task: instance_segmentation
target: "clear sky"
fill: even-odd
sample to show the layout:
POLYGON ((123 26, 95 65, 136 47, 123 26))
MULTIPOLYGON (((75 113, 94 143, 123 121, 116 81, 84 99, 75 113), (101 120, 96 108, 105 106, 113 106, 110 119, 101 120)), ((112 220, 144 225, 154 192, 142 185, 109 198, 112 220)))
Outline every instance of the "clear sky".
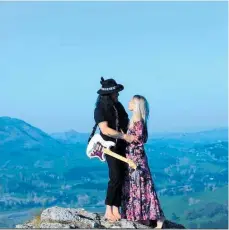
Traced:
POLYGON ((186 131, 221 127, 227 125, 227 50, 228 46, 227 15, 227 2, 78 2, 0 2, 0 116, 9 116, 21 119, 48 132, 65 131, 69 129, 74 129, 80 132, 90 132, 94 123, 93 112, 101 74, 106 78, 114 77, 117 82, 124 85, 125 89, 120 95, 120 100, 126 108, 129 100, 134 94, 142 94, 149 100, 151 110, 149 126, 150 132, 157 131, 186 131))

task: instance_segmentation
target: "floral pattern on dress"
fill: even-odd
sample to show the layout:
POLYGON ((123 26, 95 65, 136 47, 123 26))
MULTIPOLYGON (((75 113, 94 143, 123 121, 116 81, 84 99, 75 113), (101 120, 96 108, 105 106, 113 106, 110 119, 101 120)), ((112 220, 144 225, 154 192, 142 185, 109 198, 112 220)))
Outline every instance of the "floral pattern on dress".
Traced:
POLYGON ((141 120, 133 124, 133 127, 129 128, 128 134, 138 136, 138 142, 129 144, 126 150, 126 158, 133 160, 137 164, 137 168, 135 171, 129 167, 127 171, 125 176, 122 194, 122 213, 121 211, 122 218, 127 219, 132 221, 151 220, 157 220, 163 218, 164 214, 161 208, 157 193, 156 193, 149 166, 148 165, 148 160, 144 148, 144 138, 145 140, 144 131, 144 124, 141 120))

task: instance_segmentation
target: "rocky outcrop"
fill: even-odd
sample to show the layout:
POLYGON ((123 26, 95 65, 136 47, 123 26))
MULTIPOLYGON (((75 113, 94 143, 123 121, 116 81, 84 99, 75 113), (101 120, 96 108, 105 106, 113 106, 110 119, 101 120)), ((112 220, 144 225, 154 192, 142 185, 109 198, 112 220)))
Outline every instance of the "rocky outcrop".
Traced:
MULTIPOLYGON (((85 228, 89 229, 94 228, 98 228, 102 229, 109 228, 132 228, 136 229, 145 228, 153 228, 135 222, 129 221, 123 219, 115 223, 111 223, 105 220, 104 217, 96 213, 90 213, 83 209, 65 208, 55 206, 55 207, 45 209, 41 214, 37 216, 32 220, 25 223, 16 225, 16 228, 27 228, 25 229, 37 228, 85 228)), ((169 221, 165 221, 163 228, 169 228, 182 229, 185 227, 183 226, 169 221)))

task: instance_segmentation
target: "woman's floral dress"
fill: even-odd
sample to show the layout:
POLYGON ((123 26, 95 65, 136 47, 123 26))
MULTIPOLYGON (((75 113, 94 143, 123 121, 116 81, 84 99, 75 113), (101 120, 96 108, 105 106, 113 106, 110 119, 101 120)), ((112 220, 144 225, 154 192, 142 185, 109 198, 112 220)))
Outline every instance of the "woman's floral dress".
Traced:
POLYGON ((151 220, 157 220, 165 217, 162 210, 155 190, 154 185, 148 163, 147 157, 145 153, 144 146, 144 141, 145 137, 144 132, 144 123, 141 121, 139 121, 134 123, 133 127, 128 129, 128 134, 134 135, 138 137, 139 143, 131 143, 127 148, 126 157, 134 161, 138 166, 136 171, 135 171, 129 167, 129 168, 125 176, 123 189, 122 202, 122 218, 127 219, 132 221, 151 220))

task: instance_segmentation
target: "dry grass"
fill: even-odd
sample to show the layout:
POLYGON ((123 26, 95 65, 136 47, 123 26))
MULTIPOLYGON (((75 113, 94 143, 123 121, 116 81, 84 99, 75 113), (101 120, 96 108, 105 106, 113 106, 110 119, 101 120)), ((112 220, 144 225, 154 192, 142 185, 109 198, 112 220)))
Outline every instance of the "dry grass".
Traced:
POLYGON ((36 228, 40 228, 41 220, 41 216, 40 215, 36 215, 32 222, 33 222, 33 226, 36 228))
POLYGON ((36 228, 40 228, 41 220, 41 215, 44 209, 41 210, 35 215, 33 220, 32 221, 33 226, 36 228))

